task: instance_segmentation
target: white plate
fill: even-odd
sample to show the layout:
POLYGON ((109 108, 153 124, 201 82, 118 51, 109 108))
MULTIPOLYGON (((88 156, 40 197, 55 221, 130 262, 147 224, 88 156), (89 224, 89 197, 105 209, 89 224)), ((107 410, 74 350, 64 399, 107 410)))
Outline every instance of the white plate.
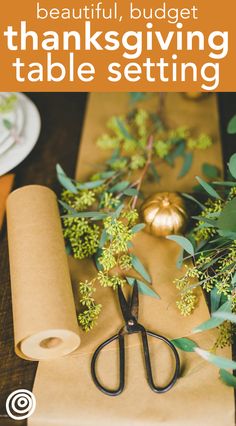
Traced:
POLYGON ((5 119, 11 122, 11 123, 15 123, 16 119, 16 114, 15 110, 4 114, 0 113, 0 147, 3 141, 4 142, 10 135, 10 130, 5 127, 4 124, 3 120, 5 119))
MULTIPOLYGON (((19 111, 21 110, 22 115, 23 119, 22 124, 22 130, 20 135, 19 140, 15 141, 15 138, 4 153, 0 155, 0 176, 6 173, 18 165, 27 157, 34 147, 38 139, 41 127, 41 121, 40 116, 38 110, 33 102, 25 95, 21 93, 17 93, 19 107, 19 111)), ((20 129, 21 119, 20 117, 17 122, 20 129)), ((5 143, 10 143, 6 139, 5 143)))
POLYGON ((14 144, 11 144, 7 150, 0 157, 0 176, 8 172, 19 164, 27 157, 34 147, 38 139, 41 127, 41 121, 40 117, 39 112, 35 105, 27 96, 22 93, 17 93, 18 102, 22 111, 23 117, 23 127, 18 141, 14 140, 14 144))
MULTIPOLYGON (((14 110, 8 113, 0 114, 0 156, 12 146, 16 141, 18 137, 21 133, 23 129, 24 121, 25 118, 23 108, 20 100, 18 97, 14 110), (8 130, 4 125, 2 120, 6 119, 12 123, 12 129, 8 130)), ((0 97, 6 97, 2 91, 0 97)), ((11 93, 7 93, 8 97, 11 93)))
MULTIPOLYGON (((1 146, 11 134, 12 132, 4 126, 3 120, 8 120, 11 124, 12 122, 12 128, 16 134, 20 134, 23 128, 24 122, 24 114, 22 106, 20 101, 18 97, 18 99, 16 102, 14 110, 10 111, 6 113, 0 113, 0 153, 2 154, 3 150, 2 152, 1 146)), ((0 98, 5 98, 13 94, 9 92, 0 92, 0 98)))

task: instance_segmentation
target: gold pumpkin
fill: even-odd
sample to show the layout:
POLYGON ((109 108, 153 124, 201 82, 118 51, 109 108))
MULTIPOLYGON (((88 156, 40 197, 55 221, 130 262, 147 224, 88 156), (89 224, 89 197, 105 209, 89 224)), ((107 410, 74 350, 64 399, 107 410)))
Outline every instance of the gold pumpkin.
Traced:
POLYGON ((152 234, 156 236, 166 236, 172 234, 178 234, 183 232, 185 228, 187 221, 187 215, 184 202, 182 198, 176 193, 165 192, 161 192, 155 194, 147 199, 141 206, 141 215, 143 220, 147 225, 146 230, 152 234))
POLYGON ((192 100, 200 100, 208 95, 208 93, 204 92, 184 92, 183 95, 186 98, 192 100))

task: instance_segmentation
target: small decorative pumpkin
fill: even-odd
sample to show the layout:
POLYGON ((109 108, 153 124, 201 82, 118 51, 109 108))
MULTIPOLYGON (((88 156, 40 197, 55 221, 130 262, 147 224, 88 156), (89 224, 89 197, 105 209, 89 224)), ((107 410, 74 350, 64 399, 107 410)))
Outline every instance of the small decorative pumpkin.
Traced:
POLYGON ((176 193, 165 192, 161 192, 155 194, 147 199, 141 206, 141 215, 143 220, 147 225, 146 230, 153 235, 158 236, 166 236, 170 234, 177 234, 183 232, 187 222, 187 215, 184 202, 182 198, 176 193))
POLYGON ((192 100, 199 100, 206 96, 208 94, 204 92, 184 92, 183 95, 186 98, 192 100))

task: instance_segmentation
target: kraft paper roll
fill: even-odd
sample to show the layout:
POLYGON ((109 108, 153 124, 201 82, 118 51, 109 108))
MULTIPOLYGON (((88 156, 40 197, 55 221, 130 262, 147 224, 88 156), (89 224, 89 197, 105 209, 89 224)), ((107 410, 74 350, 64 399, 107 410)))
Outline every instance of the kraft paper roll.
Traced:
POLYGON ((22 358, 33 360, 43 360, 55 358, 72 352, 80 345, 80 340, 67 258, 65 249, 56 197, 53 191, 45 187, 33 185, 24 187, 15 191, 7 199, 7 217, 11 281, 14 327, 15 351, 22 358))

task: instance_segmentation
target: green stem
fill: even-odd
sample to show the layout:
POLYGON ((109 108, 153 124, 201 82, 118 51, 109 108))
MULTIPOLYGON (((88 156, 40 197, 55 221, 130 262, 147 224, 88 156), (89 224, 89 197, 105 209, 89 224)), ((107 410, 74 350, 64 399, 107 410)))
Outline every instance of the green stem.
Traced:
MULTIPOLYGON (((148 170, 151 163, 153 150, 153 145, 154 139, 153 135, 150 135, 148 142, 147 149, 147 160, 145 165, 139 178, 136 183, 136 188, 138 192, 140 191, 142 184, 148 170)), ((138 195, 136 195, 133 200, 132 205, 132 209, 135 209, 138 199, 138 195)))

